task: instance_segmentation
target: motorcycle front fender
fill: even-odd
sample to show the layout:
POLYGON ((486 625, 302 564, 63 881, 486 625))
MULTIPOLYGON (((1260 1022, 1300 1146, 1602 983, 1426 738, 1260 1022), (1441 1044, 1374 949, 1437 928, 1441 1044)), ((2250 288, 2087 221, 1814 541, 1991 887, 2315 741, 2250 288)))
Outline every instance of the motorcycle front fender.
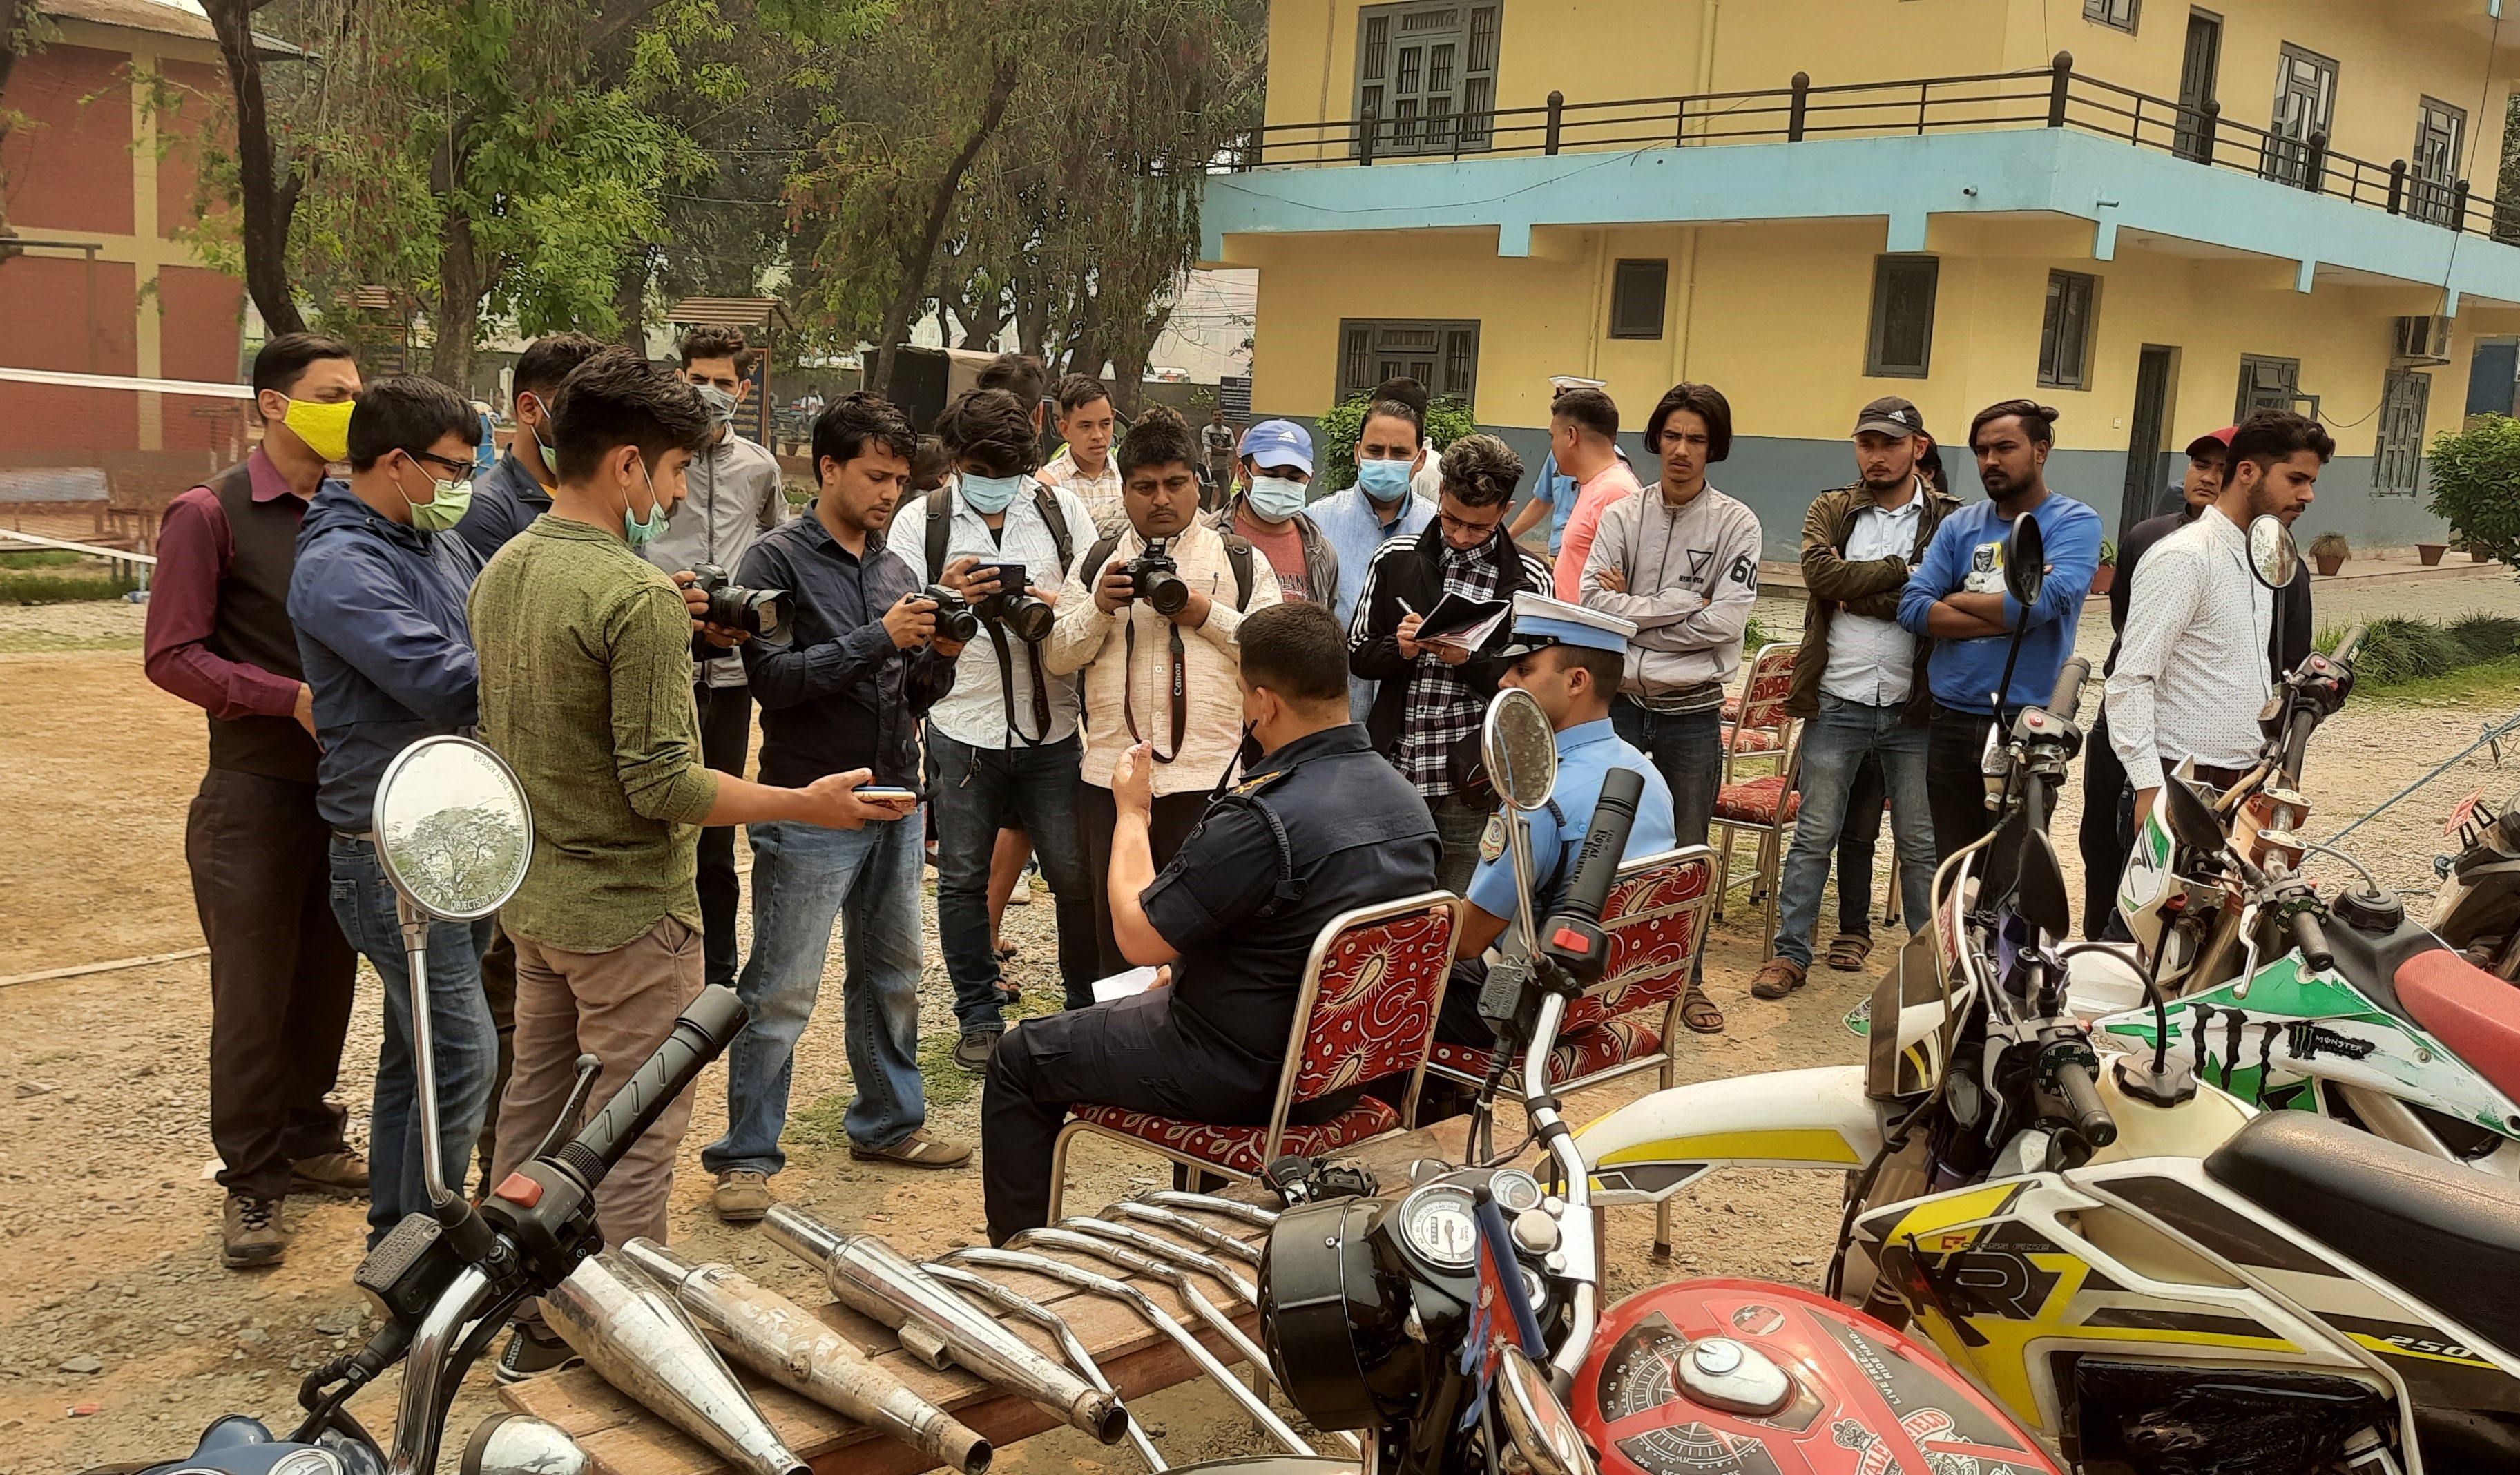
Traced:
POLYGON ((1577 1147, 1593 1170, 1594 1203, 1610 1205, 1659 1202, 1719 1166, 1849 1172, 1860 1169, 1879 1151, 1883 1139, 1882 1107, 1867 1097, 1862 1066, 1832 1066, 1764 1074, 1692 1084, 1647 1095, 1578 1131, 1577 1147))

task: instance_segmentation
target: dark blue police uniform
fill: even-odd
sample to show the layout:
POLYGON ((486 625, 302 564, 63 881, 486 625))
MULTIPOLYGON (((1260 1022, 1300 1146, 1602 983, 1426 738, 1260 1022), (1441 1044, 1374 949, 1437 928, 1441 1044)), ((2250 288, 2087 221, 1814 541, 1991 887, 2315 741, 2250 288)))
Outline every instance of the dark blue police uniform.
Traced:
MULTIPOLYGON (((1210 1123, 1264 1124, 1275 1100, 1306 961, 1325 924, 1344 912, 1433 890, 1440 847, 1431 815, 1412 785, 1372 747, 1364 728, 1349 723, 1296 739, 1246 768, 1251 777, 1219 798, 1142 899, 1150 924, 1177 951, 1171 986, 1120 1001, 1021 1022, 1001 1041, 990 1064, 983 1109, 983 1164, 990 1237, 994 1243, 1046 1221, 1054 1142, 1072 1103, 1082 1100, 1210 1123)), ((1343 1109, 1351 1097, 1310 1104, 1316 1113, 1343 1109)))

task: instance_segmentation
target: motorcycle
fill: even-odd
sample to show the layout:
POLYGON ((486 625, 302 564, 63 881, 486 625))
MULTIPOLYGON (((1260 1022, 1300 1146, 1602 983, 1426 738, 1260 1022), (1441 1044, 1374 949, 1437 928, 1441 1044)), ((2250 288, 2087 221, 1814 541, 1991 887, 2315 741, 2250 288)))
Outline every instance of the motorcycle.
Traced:
MULTIPOLYGON (((1482 738, 1487 765, 1517 822, 1508 831, 1524 905, 1508 956, 1491 970, 1481 1006, 1500 1030, 1499 1060, 1520 1060, 1523 1109, 1547 1162, 1548 1181, 1483 1153, 1463 1168, 1421 1162, 1398 1200, 1377 1199, 1356 1174, 1291 1158, 1270 1174, 1287 1205, 1269 1237, 1259 1289, 1264 1330, 1276 1381, 1318 1428, 1366 1431, 1368 1467, 1381 1475, 1514 1470, 1546 1475, 1702 1471, 2054 1471, 2035 1440, 1916 1339, 1859 1312, 1797 1287, 1736 1279, 1697 1279, 1660 1286, 1600 1312, 1602 1230, 1593 1200, 1594 1176, 1547 1085, 1551 1055, 1567 1005, 1602 974, 1608 949, 1600 917, 1642 786, 1636 774, 1614 770, 1605 783, 1558 913, 1534 930, 1531 854, 1518 817, 1547 803, 1554 779, 1554 736, 1535 699, 1509 689, 1490 708, 1482 738)), ((1480 1090, 1471 1141, 1480 1141, 1505 1071, 1494 1069, 1480 1090)))
POLYGON ((2498 813, 2479 790, 2462 798, 2445 822, 2444 835, 2458 842, 2457 855, 2437 857, 2434 868, 2441 883, 2428 923, 2432 931, 2477 965, 2507 983, 2520 981, 2520 808, 2507 804, 2498 813))
MULTIPOLYGON (((733 990, 712 985, 681 1014, 668 1038, 580 1131, 562 1136, 582 1114, 599 1073, 594 1055, 579 1057, 574 1087, 548 1139, 477 1207, 447 1188, 437 1132, 422 1132, 424 1174, 432 1208, 406 1218, 362 1261, 353 1280, 382 1314, 382 1324, 365 1347, 314 1369, 298 1391, 306 1415, 285 1436, 247 1414, 213 1421, 191 1454, 167 1463, 114 1467, 143 1475, 424 1475, 435 1470, 451 1400, 463 1378, 522 1301, 554 1292, 601 1246, 594 1193, 619 1159, 735 1036, 745 1014, 733 990), (404 1370, 390 1448, 379 1442, 344 1406, 350 1397, 398 1363, 404 1370)), ((420 1120, 438 1120, 426 967, 430 920, 471 921, 495 913, 521 883, 533 849, 532 816, 521 786, 499 755, 470 738, 432 736, 399 753, 380 782, 373 825, 381 859, 394 887, 413 982, 413 1041, 420 1120)), ((529 1416, 503 1413, 483 1422, 463 1453, 464 1475, 581 1475, 588 1457, 560 1428, 529 1416)))
MULTIPOLYGON (((2020 712, 1987 765, 2001 790, 1997 830, 1938 868, 1933 917, 1876 988, 1867 1064, 1697 1084, 1642 1097, 1583 1129, 1575 1142, 1608 1204, 1658 1202, 1726 1165, 1847 1174, 1850 1184, 1828 1289, 1891 1322, 1912 1327, 2078 1469, 2114 1475, 2331 1475, 2507 1468, 2520 1459, 2520 1305, 2479 1290, 2520 1273, 2520 1188, 2306 1112, 2257 1112, 2166 1047, 2168 1001, 2156 988, 2151 1049, 2098 1058, 2090 1024, 2067 1006, 2070 908, 2047 825, 2047 803, 2082 742, 2075 710, 2083 673, 2069 664, 2048 706, 2020 712)), ((2005 559, 2016 599, 2035 601, 2039 551, 2033 523, 2021 518, 2005 559)), ((2161 793, 2180 833, 2198 839, 2221 825, 2203 798, 2176 782, 2161 793)), ((2280 920, 2295 947, 2318 947, 2318 919, 2305 910, 2280 920)))

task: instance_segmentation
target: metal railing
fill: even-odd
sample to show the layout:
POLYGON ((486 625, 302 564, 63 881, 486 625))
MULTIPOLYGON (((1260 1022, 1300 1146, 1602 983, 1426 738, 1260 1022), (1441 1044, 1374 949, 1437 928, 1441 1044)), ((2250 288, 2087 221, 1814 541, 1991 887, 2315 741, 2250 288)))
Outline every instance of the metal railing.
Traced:
POLYGON ((1234 149, 1229 167, 1237 172, 1274 165, 1330 165, 1718 145, 1740 142, 1799 142, 1816 138, 1912 135, 2047 127, 2091 133, 2464 232, 2520 240, 2520 221, 2498 215, 2494 200, 2472 196, 2468 181, 2430 176, 2402 158, 2383 165, 2333 150, 2323 131, 2297 137, 2223 117, 2216 102, 2193 108, 2076 71, 2070 53, 2059 52, 2048 68, 1821 86, 1799 71, 1787 87, 1573 104, 1554 91, 1544 105, 1470 112, 1271 124, 1252 131, 1234 149))

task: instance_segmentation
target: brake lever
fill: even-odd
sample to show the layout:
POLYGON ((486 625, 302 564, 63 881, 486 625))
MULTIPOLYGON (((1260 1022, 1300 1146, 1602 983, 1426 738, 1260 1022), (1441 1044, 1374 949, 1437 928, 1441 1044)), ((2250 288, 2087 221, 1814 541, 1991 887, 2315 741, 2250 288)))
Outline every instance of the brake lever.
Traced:
POLYGON ((591 1052, 581 1052, 574 1063, 575 1077, 571 1091, 545 1137, 525 1157, 529 1161, 543 1157, 555 1151, 563 1139, 576 1130, 601 1071, 601 1060, 591 1052))

